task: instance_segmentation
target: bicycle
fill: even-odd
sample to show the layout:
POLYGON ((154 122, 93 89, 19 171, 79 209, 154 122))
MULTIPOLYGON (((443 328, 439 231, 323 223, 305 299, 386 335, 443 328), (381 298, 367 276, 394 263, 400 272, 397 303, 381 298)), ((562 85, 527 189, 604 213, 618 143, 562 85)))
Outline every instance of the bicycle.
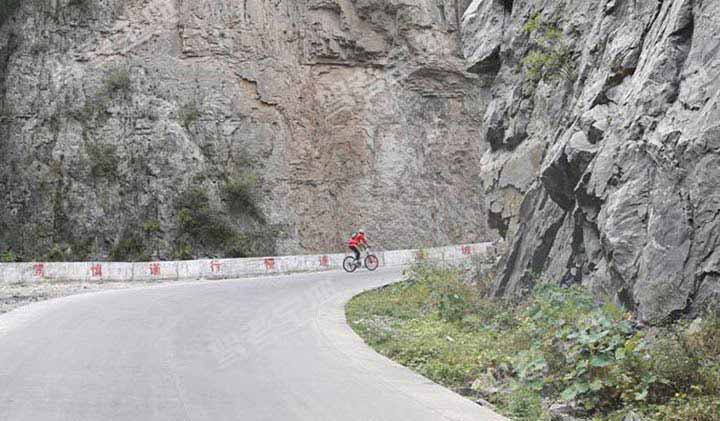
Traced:
POLYGON ((343 262, 343 268, 346 272, 351 273, 362 267, 364 262, 364 266, 370 271, 374 271, 378 268, 379 264, 379 260, 377 256, 370 253, 369 249, 365 250, 366 255, 363 261, 362 256, 360 260, 355 259, 354 255, 346 256, 343 262))

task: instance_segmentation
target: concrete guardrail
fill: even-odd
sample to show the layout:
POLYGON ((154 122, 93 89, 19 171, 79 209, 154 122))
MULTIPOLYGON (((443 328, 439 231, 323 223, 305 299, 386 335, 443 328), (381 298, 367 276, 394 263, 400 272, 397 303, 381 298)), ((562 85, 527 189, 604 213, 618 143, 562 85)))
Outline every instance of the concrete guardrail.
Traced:
MULTIPOLYGON (((188 261, 166 261, 135 263, 107 262, 50 263, 0 263, 0 283, 60 282, 76 281, 95 282, 134 282, 206 279, 231 279, 256 275, 304 272, 315 272, 341 269, 343 260, 348 254, 328 254, 235 259, 211 259, 188 261)), ((413 250, 373 251, 380 261, 380 266, 403 266, 423 259, 451 262, 477 257, 492 260, 497 256, 498 251, 495 243, 478 243, 472 244, 413 250)))

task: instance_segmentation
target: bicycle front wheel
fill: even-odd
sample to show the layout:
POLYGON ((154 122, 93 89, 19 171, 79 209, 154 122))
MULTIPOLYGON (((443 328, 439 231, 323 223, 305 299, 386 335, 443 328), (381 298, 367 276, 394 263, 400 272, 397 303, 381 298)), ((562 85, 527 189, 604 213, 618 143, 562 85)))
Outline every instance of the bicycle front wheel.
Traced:
POLYGON ((379 265, 379 259, 374 255, 368 255, 365 259, 365 265, 368 270, 373 271, 377 269, 379 265))

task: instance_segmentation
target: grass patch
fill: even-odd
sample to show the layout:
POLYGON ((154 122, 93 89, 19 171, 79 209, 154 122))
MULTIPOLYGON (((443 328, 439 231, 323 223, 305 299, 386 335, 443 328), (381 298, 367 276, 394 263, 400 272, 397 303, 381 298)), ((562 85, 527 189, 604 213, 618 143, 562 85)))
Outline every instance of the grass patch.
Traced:
POLYGON ((525 303, 495 302, 484 297, 485 284, 466 283, 464 273, 423 264, 409 271, 405 282, 366 293, 354 298, 346 308, 349 324, 377 351, 456 391, 492 402, 506 415, 519 420, 550 420, 549 406, 555 403, 568 405, 574 416, 598 420, 622 420, 630 411, 646 419, 718 421, 720 412, 720 319, 714 316, 659 328, 639 329, 629 314, 614 305, 598 303, 588 292, 579 287, 567 288, 551 285, 538 285, 525 303))

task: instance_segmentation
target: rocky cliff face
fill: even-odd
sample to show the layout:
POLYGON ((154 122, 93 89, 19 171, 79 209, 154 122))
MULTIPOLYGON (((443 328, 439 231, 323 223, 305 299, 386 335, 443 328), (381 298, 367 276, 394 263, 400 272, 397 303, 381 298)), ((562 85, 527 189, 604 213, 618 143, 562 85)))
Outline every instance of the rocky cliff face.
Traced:
POLYGON ((0 151, 0 243, 30 257, 49 252, 123 256, 138 250, 164 256, 336 250, 351 227, 363 224, 385 248, 505 238, 509 247, 494 289, 496 295, 519 294, 540 278, 556 280, 569 275, 653 321, 714 305, 720 292, 720 227, 716 220, 720 210, 720 110, 720 2, 708 0, 460 0, 197 0, 49 0, 11 3, 0 14, 0 81, 2 104, 0 151))
POLYGON ((492 98, 486 109, 481 135, 490 145, 481 162, 490 218, 501 223, 510 244, 502 273, 495 286, 496 295, 517 293, 534 283, 537 274, 556 280, 570 273, 597 292, 638 311, 642 318, 654 321, 716 305, 720 289, 719 221, 720 207, 720 122, 720 2, 695 0, 521 1, 479 0, 472 3, 463 18, 462 31, 468 70, 493 77, 492 98))
POLYGON ((354 0, 220 0, 180 1, 48 0, 21 3, 5 17, 0 36, 3 125, 0 147, 0 246, 30 257, 44 254, 123 258, 144 254, 233 255, 335 250, 343 248, 350 230, 362 225, 379 245, 386 248, 484 240, 489 237, 478 161, 489 147, 481 137, 485 78, 465 71, 458 26, 466 4, 453 0, 394 1, 354 0))

